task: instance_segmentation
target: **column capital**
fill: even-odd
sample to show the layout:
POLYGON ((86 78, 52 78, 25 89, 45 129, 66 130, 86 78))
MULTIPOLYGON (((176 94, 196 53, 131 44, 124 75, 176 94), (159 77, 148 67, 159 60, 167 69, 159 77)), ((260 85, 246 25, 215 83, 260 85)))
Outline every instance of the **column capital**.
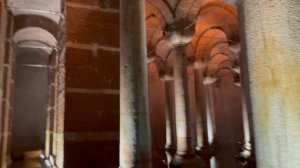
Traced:
POLYGON ((175 19, 174 22, 168 25, 166 25, 164 33, 164 37, 166 41, 170 44, 170 46, 174 47, 174 48, 179 46, 186 45, 191 42, 195 33, 195 25, 192 20, 190 20, 186 18, 181 18, 179 19, 175 19))
POLYGON ((203 83, 205 84, 203 85, 209 85, 215 83, 218 79, 215 77, 204 77, 203 83))

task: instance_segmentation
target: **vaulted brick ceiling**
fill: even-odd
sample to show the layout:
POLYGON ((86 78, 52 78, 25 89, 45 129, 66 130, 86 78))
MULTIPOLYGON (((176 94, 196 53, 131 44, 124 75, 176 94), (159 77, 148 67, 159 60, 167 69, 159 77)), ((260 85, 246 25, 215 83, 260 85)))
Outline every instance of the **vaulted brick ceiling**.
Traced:
POLYGON ((230 69, 237 65, 238 53, 236 50, 231 50, 231 46, 236 46, 239 42, 238 17, 236 6, 232 4, 227 3, 223 0, 146 0, 147 33, 149 61, 155 63, 159 72, 162 77, 166 75, 172 75, 172 47, 168 45, 163 36, 166 29, 175 22, 179 22, 185 29, 194 28, 195 32, 192 42, 188 46, 186 51, 189 62, 196 67, 205 67, 206 75, 214 76, 221 69, 230 69))

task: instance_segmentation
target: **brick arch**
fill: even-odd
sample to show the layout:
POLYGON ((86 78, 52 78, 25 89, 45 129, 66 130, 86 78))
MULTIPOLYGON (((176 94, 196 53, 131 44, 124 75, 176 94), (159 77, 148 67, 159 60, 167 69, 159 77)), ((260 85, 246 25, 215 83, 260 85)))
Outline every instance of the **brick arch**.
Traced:
POLYGON ((235 43, 239 41, 238 17, 236 6, 230 4, 222 3, 212 2, 203 6, 199 9, 197 14, 196 16, 197 20, 196 23, 196 27, 200 26, 204 23, 209 22, 210 26, 217 26, 221 28, 225 33, 228 39, 235 43))
POLYGON ((159 66, 161 71, 159 71, 160 73, 159 75, 162 80, 169 80, 172 78, 173 74, 173 54, 172 56, 173 49, 167 42, 162 39, 156 43, 155 49, 155 53, 156 59, 152 62, 156 62, 159 66))
POLYGON ((160 56, 163 60, 166 60, 170 51, 172 50, 172 47, 164 40, 162 39, 156 43, 155 49, 155 53, 160 56))
POLYGON ((227 53, 223 51, 218 51, 220 52, 217 52, 213 54, 210 55, 210 61, 214 59, 216 57, 222 55, 227 57, 230 62, 231 62, 230 55, 227 53))
POLYGON ((195 19, 197 17, 194 15, 189 14, 196 9, 199 9, 201 6, 203 2, 203 0, 180 0, 177 5, 175 10, 176 14, 176 16, 187 17, 191 19, 195 19))
POLYGON ((165 3, 160 0, 147 0, 146 3, 146 17, 147 17, 152 14, 159 20, 162 31, 163 29, 166 25, 168 23, 173 19, 172 13, 168 7, 167 7, 165 3))
POLYGON ((222 29, 221 29, 218 27, 211 27, 213 28, 209 28, 202 32, 201 35, 197 36, 194 39, 192 43, 193 43, 195 47, 194 48, 195 59, 193 59, 197 62, 208 62, 210 58, 210 53, 213 47, 219 43, 228 43, 227 40, 226 36, 222 29))
POLYGON ((155 49, 156 44, 163 38, 163 33, 160 22, 159 21, 155 15, 151 15, 146 18, 147 24, 147 43, 148 49, 150 52, 155 49))
POLYGON ((210 54, 210 59, 211 59, 215 56, 219 54, 223 54, 227 56, 228 56, 229 60, 233 62, 234 62, 235 58, 233 56, 231 51, 230 51, 228 43, 227 43, 223 41, 217 41, 219 42, 215 43, 211 49, 210 54))
POLYGON ((230 51, 228 43, 223 43, 222 41, 218 41, 212 46, 210 50, 209 59, 207 63, 206 62, 205 76, 214 78, 218 78, 218 79, 222 76, 226 75, 227 76, 233 77, 234 71, 233 73, 233 69, 232 69, 235 62, 235 60, 233 56, 232 57, 232 52, 230 51), (226 70, 226 72, 224 75, 224 71, 222 70, 226 70))
POLYGON ((216 55, 207 63, 207 66, 205 70, 205 76, 216 78, 218 76, 217 74, 220 70, 221 69, 227 69, 231 71, 231 66, 232 64, 230 60, 227 55, 223 54, 224 53, 220 53, 216 55))
MULTIPOLYGON (((206 4, 215 3, 213 4, 223 3, 223 0, 193 0, 193 1, 192 5, 189 9, 186 14, 186 17, 193 19, 197 18, 198 17, 199 9, 201 9, 201 7, 208 5, 206 4)), ((177 6, 184 6, 187 4, 185 3, 189 3, 191 2, 186 2, 183 0, 181 0, 181 3, 177 6)), ((192 1, 192 0, 188 0, 191 1, 192 1)))
POLYGON ((232 4, 227 3, 222 0, 210 0, 209 2, 201 5, 196 14, 196 18, 197 16, 198 18, 205 9, 217 7, 223 10, 225 10, 221 12, 227 11, 225 12, 227 12, 232 16, 237 19, 238 14, 237 11, 236 7, 232 4))

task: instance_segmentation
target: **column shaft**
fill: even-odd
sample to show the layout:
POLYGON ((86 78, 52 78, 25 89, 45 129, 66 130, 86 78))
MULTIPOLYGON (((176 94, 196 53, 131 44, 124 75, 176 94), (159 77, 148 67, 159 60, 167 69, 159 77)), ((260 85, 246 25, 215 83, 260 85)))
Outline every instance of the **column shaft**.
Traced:
POLYGON ((173 92, 174 90, 173 85, 173 81, 165 81, 165 95, 166 101, 165 105, 166 119, 166 146, 165 146, 167 150, 171 150, 172 151, 176 149, 176 132, 175 117, 175 113, 173 101, 173 92))
POLYGON ((165 104, 166 122, 166 145, 165 143, 166 154, 168 167, 170 165, 171 161, 176 150, 177 139, 176 138, 176 131, 175 116, 175 112, 173 98, 173 94, 174 90, 173 81, 165 81, 165 104))
POLYGON ((207 122, 206 107, 205 90, 203 82, 203 78, 202 71, 201 69, 195 69, 194 72, 195 83, 196 101, 196 121, 197 143, 196 145, 199 150, 206 145, 207 146, 208 145, 207 128, 207 122))
POLYGON ((247 57, 247 72, 249 75, 249 92, 247 93, 250 97, 253 117, 255 137, 256 153, 258 168, 297 168, 300 164, 300 112, 300 98, 299 94, 300 74, 300 55, 299 53, 300 47, 299 43, 300 39, 300 0, 278 0, 274 1, 264 0, 257 1, 249 0, 243 0, 241 7, 242 12, 241 21, 245 29, 244 50, 247 57))
POLYGON ((207 129, 207 133, 208 143, 211 145, 213 143, 215 134, 215 121, 214 115, 215 111, 214 106, 215 105, 213 93, 213 84, 207 84, 206 86, 205 84, 206 100, 206 111, 207 129))
POLYGON ((242 108, 243 122, 244 142, 246 143, 250 143, 251 140, 250 131, 249 119, 247 109, 246 101, 244 95, 242 95, 242 108))
POLYGON ((194 146, 192 138, 191 117, 189 103, 188 85, 187 70, 187 63, 185 53, 185 46, 178 46, 175 48, 174 65, 174 74, 175 86, 176 118, 177 141, 177 154, 180 155, 184 155, 193 154, 194 152, 194 146))
POLYGON ((145 0, 132 0, 128 1, 122 0, 120 3, 120 48, 121 55, 120 60, 121 60, 120 65, 120 168, 148 168, 152 167, 151 162, 151 142, 149 118, 148 105, 148 83, 147 76, 148 78, 147 67, 146 35, 145 12, 145 0))

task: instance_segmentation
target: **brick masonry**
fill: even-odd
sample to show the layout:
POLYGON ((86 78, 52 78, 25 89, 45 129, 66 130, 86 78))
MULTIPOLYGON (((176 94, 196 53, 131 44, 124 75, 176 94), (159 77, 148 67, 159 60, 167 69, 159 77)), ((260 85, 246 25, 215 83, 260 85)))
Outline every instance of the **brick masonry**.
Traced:
POLYGON ((119 143, 118 139, 119 125, 119 96, 118 92, 119 88, 119 23, 118 0, 69 0, 67 3, 67 23, 66 74, 66 101, 65 124, 65 168, 100 167, 111 168, 118 167, 118 153, 119 143))

